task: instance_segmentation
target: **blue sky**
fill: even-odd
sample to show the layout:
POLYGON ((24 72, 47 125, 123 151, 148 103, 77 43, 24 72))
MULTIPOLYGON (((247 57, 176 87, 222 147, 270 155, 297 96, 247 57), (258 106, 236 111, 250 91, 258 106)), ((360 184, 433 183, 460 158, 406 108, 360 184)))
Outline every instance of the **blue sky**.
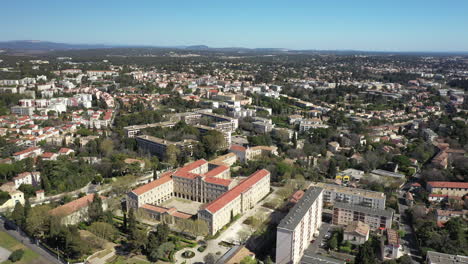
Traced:
POLYGON ((270 1, 256 0, 220 0, 216 1, 194 0, 181 1, 137 0, 132 1, 84 0, 69 1, 65 0, 19 0, 9 1, 5 0, 0 3, 2 23, 0 30, 0 40, 23 40, 28 39, 73 43, 137 44, 166 46, 203 44, 214 47, 269 47, 299 49, 342 49, 400 51, 468 51, 468 0, 391 0, 308 0, 270 1))

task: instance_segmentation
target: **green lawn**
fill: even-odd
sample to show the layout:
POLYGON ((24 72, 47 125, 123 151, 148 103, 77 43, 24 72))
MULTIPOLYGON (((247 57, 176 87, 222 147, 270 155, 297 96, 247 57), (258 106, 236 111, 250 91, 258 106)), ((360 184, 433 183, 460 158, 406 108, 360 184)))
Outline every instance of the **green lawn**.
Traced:
MULTIPOLYGON (((22 244, 14 238, 5 232, 1 231, 0 232, 0 247, 6 248, 7 249, 13 252, 13 251, 18 249, 22 249, 24 250, 24 254, 21 260, 14 263, 17 264, 46 264, 47 262, 41 257, 39 255, 22 244)), ((8 261, 6 261, 1 263, 2 264, 9 264, 12 262, 8 261)))
POLYGON ((109 260, 108 260, 110 264, 149 264, 150 262, 142 260, 139 259, 135 257, 131 258, 127 258, 123 256, 114 256, 114 257, 109 260))

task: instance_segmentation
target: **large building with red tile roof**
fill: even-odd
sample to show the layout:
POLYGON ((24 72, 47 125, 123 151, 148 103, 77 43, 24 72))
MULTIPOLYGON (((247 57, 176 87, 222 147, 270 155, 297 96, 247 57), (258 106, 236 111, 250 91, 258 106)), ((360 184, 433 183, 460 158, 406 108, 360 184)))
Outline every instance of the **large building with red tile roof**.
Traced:
MULTIPOLYGON (((70 202, 63 205, 55 208, 49 211, 49 214, 54 216, 61 217, 61 223, 65 225, 73 225, 88 219, 88 206, 92 203, 95 194, 89 194, 70 202)), ((107 210, 107 203, 104 196, 100 196, 102 202, 103 210, 107 210)))
POLYGON ((201 213, 202 219, 208 222, 211 233, 215 233, 231 220, 225 218, 224 207, 229 208, 236 207, 235 212, 237 214, 246 211, 252 207, 270 191, 270 173, 265 170, 258 171, 235 186, 235 182, 230 177, 230 167, 220 163, 213 164, 201 159, 188 164, 174 171, 170 171, 163 174, 158 179, 137 188, 127 194, 127 208, 143 209, 154 219, 160 220, 161 215, 168 214, 176 218, 180 216, 186 217, 184 212, 174 213, 169 212, 167 208, 162 209, 161 204, 173 197, 185 199, 203 203, 208 203, 202 211, 206 211, 208 213, 201 213), (210 213, 212 216, 205 216, 210 213))
POLYGON ((426 184, 427 191, 428 191, 433 194, 444 194, 450 196, 459 196, 461 197, 467 194, 468 194, 468 182, 458 182, 436 181, 431 181, 426 184))
POLYGON ((232 145, 229 150, 230 152, 235 154, 238 158, 240 162, 246 162, 260 157, 263 155, 271 155, 269 154, 277 155, 277 147, 273 146, 257 146, 249 148, 244 147, 240 145, 232 145))
POLYGON ((210 234, 214 235, 224 226, 230 222, 234 216, 245 212, 253 207, 263 198, 269 193, 270 187, 270 172, 263 169, 254 173, 240 183, 236 186, 205 206, 198 214, 198 218, 207 222, 209 227, 210 234))

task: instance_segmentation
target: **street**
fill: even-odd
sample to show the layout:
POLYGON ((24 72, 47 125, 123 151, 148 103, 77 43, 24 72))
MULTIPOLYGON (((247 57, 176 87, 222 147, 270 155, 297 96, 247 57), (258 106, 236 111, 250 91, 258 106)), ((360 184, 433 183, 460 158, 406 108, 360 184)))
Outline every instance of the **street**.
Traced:
POLYGON ((403 196, 403 192, 398 192, 398 207, 400 214, 400 221, 399 225, 400 229, 405 230, 405 235, 400 238, 404 253, 409 255, 414 263, 422 263, 423 259, 420 254, 413 229, 410 223, 410 216, 405 211, 409 208, 406 204, 403 196))
POLYGON ((22 234, 16 230, 11 230, 5 229, 4 224, 5 224, 5 220, 2 215, 1 217, 0 215, 0 230, 5 232, 12 236, 17 240, 19 241, 27 247, 37 253, 50 263, 62 264, 66 262, 63 262, 58 260, 55 255, 53 255, 39 246, 31 242, 30 238, 22 234))

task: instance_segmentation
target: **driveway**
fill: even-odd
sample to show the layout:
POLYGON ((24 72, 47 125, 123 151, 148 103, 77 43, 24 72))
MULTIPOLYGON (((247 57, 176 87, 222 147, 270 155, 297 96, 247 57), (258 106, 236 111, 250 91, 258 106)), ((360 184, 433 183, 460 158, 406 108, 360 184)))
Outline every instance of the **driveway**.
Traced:
POLYGON ((11 253, 12 252, 2 247, 0 247, 0 263, 1 263, 7 260, 11 253))

